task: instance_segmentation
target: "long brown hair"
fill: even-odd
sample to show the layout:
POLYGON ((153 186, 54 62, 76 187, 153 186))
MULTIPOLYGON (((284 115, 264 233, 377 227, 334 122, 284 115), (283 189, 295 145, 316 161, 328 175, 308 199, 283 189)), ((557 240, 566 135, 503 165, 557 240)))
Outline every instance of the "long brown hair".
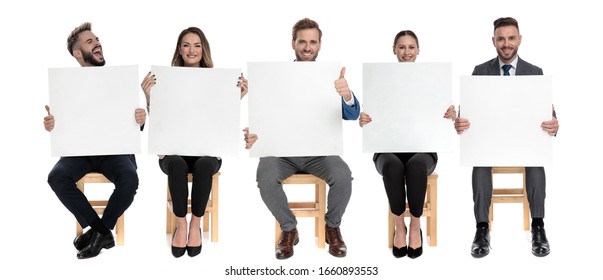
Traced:
POLYGON ((184 61, 182 57, 179 52, 183 37, 188 34, 191 33, 198 35, 201 41, 202 49, 202 57, 200 63, 200 67, 207 68, 213 68, 213 61, 211 57, 210 45, 204 34, 200 28, 194 27, 190 27, 183 30, 180 34, 178 38, 177 43, 173 57, 172 62, 172 66, 184 66, 184 61))

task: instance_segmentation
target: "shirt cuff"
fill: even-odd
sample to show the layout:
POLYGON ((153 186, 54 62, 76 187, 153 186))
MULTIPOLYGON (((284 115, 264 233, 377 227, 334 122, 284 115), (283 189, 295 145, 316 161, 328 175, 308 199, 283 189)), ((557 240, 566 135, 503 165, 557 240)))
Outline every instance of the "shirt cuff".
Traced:
POLYGON ((342 99, 345 103, 346 105, 350 106, 354 106, 355 104, 354 99, 354 95, 352 91, 351 94, 351 99, 348 101, 344 100, 346 99, 342 97, 342 99))

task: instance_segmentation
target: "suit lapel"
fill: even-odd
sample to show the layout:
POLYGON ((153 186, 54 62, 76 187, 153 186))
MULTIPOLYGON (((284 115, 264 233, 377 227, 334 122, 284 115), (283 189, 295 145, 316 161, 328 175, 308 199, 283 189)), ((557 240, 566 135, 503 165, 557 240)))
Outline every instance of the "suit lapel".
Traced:
POLYGON ((488 68, 488 72, 487 75, 500 75, 500 67, 498 59, 498 57, 497 57, 492 60, 491 61, 488 68))
POLYGON ((516 75, 527 75, 527 74, 525 70, 526 68, 525 61, 518 57, 518 59, 516 71, 516 75))

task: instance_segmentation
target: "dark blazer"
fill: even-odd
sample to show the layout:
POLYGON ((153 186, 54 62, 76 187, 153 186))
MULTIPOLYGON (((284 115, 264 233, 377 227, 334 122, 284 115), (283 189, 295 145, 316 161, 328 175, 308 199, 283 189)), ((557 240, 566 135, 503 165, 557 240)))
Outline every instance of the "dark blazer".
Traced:
MULTIPOLYGON (((482 64, 475 66, 474 70, 472 75, 500 75, 500 67, 498 57, 482 64)), ((543 70, 536 66, 525 61, 518 57, 518 60, 516 70, 516 75, 543 75, 543 70)))

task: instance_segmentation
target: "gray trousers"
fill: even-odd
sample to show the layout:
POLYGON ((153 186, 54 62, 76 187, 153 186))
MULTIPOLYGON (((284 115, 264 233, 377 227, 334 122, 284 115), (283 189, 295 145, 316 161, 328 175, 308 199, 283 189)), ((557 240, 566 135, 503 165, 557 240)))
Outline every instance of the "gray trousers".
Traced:
POLYGON ((326 181, 329 186, 329 190, 327 198, 327 211, 325 216, 326 224, 330 227, 339 227, 342 218, 351 196, 351 183, 352 181, 351 172, 347 164, 338 156, 323 156, 319 157, 268 157, 260 158, 257 171, 257 181, 261 196, 264 202, 275 218, 280 223, 282 231, 289 231, 295 228, 297 224, 296 218, 289 207, 287 197, 282 187, 282 182, 290 176, 297 173, 308 173, 316 176, 326 181))
MULTIPOLYGON (((492 178, 491 167, 473 167, 472 182, 474 206, 474 211, 476 223, 483 222, 488 222, 489 207, 491 203, 493 185, 492 182, 492 178)), ((544 201, 545 203, 546 190, 546 185, 545 172, 543 167, 525 167, 526 173, 526 188, 531 216, 533 218, 544 218, 545 210, 544 201)))

